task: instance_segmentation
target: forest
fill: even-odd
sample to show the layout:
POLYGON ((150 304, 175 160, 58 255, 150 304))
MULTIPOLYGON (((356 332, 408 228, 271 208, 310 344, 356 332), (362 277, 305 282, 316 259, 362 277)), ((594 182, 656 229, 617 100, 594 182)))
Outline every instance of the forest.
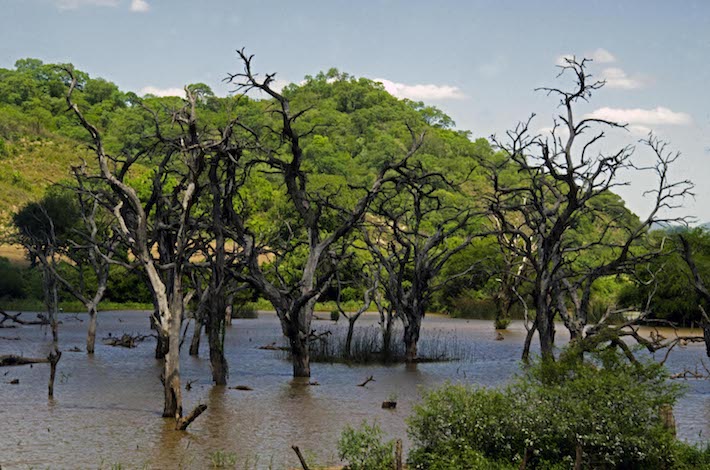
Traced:
MULTIPOLYGON (((550 73, 550 86, 539 90, 559 101, 546 133, 538 133, 534 115, 521 115, 519 123, 488 138, 457 129, 452 119, 433 105, 391 96, 380 83, 332 69, 279 88, 274 75, 258 69, 258 57, 237 50, 239 69, 225 77, 234 92, 222 98, 201 82, 184 86, 184 96, 141 96, 64 64, 46 64, 37 59, 18 59, 13 69, 0 69, 0 328, 46 330, 47 347, 0 354, 0 367, 48 363, 48 396, 61 395, 62 364, 71 356, 61 340, 72 311, 82 314, 83 354, 101 357, 103 349, 148 342, 159 369, 161 413, 175 432, 186 432, 209 418, 209 405, 190 398, 191 381, 182 373, 187 356, 206 356, 203 367, 215 388, 257 373, 230 362, 230 334, 264 312, 274 312, 281 340, 261 347, 264 354, 280 354, 296 383, 317 386, 320 363, 367 364, 413 367, 459 359, 454 352, 435 352, 425 338, 426 321, 484 320, 497 340, 510 342, 506 329, 523 328, 515 350, 523 372, 503 388, 486 388, 449 378, 414 406, 408 422, 408 453, 374 423, 342 429, 337 451, 346 468, 710 468, 710 450, 677 439, 672 407, 684 392, 673 379, 704 379, 710 374, 688 365, 672 376, 662 365, 679 349, 705 346, 709 358, 710 234, 683 214, 682 205, 693 194, 692 182, 674 179, 672 169, 683 161, 673 145, 652 134, 617 148, 607 144, 608 132, 626 129, 626 123, 591 117, 576 110, 606 84, 590 74, 588 59, 571 58, 550 73), (623 174, 642 174, 654 180, 647 213, 633 214, 616 191, 626 183, 623 174), (129 311, 151 325, 148 333, 101 336, 101 323, 109 311, 129 311), (635 163, 639 151, 654 156, 651 166, 635 163), (322 325, 343 325, 337 334, 322 325)), ((213 466, 236 466, 230 453, 213 453, 213 466)), ((295 444, 294 455, 303 468, 318 468, 295 444)), ((370 374, 361 387, 377 380, 370 374)))

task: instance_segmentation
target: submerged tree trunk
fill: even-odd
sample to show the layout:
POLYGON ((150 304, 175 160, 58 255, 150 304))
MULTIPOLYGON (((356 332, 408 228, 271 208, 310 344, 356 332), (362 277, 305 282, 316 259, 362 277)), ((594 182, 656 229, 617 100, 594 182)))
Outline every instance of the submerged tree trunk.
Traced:
POLYGON ((91 303, 88 307, 89 322, 88 326, 87 335, 87 344, 86 348, 89 355, 94 354, 95 349, 95 345, 97 324, 97 308, 95 304, 91 303))
POLYGON ((302 311, 295 314, 290 312, 286 319, 283 326, 284 332, 289 340, 290 350, 292 361, 294 377, 310 377, 310 342, 309 333, 310 323, 306 321, 307 312, 302 311), (299 321, 304 322, 299 328, 299 321))
POLYGON ((196 316, 194 319, 194 328, 190 346, 189 351, 189 356, 199 356, 199 352, 202 329, 203 322, 201 318, 196 316))
POLYGON ((61 352, 58 345, 58 291, 57 280, 53 274, 49 267, 45 267, 43 274, 45 302, 52 335, 52 344, 50 352, 48 356, 48 360, 50 364, 50 375, 48 385, 48 397, 53 399, 54 393, 54 386, 56 374, 56 368, 61 356, 61 352))
POLYGON ((409 316, 404 328, 405 358, 406 362, 415 362, 417 358, 417 349, 421 326, 422 316, 416 314, 409 316))
POLYGON ((172 297, 170 304, 170 311, 163 320, 163 325, 167 327, 168 345, 168 350, 164 360, 164 389, 165 399, 163 417, 170 417, 178 419, 182 416, 182 402, 180 382, 179 346, 180 340, 182 313, 182 294, 180 285, 181 281, 177 279, 174 283, 172 297))
POLYGON ((226 300, 220 289, 211 296, 207 319, 207 328, 209 347, 210 359, 213 381, 217 385, 226 385, 228 374, 228 364, 224 352, 225 320, 226 300))
POLYGON ((357 317, 348 317, 348 329, 346 338, 345 349, 345 354, 347 358, 351 358, 352 342, 354 331, 355 322, 357 321, 357 317))

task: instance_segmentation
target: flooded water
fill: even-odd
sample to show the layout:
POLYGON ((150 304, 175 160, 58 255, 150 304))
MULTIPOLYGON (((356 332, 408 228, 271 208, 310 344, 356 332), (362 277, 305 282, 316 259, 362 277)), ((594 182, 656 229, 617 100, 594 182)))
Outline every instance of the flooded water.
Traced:
MULTIPOLYGON (((162 388, 159 379, 160 363, 153 358, 154 340, 144 342, 132 350, 98 344, 93 359, 82 352, 68 352, 72 347, 84 348, 86 323, 66 314, 60 329, 60 346, 65 352, 59 364, 54 401, 47 401, 48 365, 0 368, 0 465, 3 470, 14 468, 118 468, 210 468, 215 451, 236 455, 238 468, 299 468, 298 461, 290 446, 296 445, 321 464, 338 464, 336 443, 343 427, 376 420, 390 438, 402 438, 407 448, 406 419, 424 391, 447 381, 495 386, 505 383, 516 373, 525 333, 522 323, 516 321, 498 342, 490 320, 457 320, 435 316, 425 319, 421 350, 426 354, 427 338, 442 337, 462 359, 458 361, 388 366, 350 366, 343 364, 312 364, 312 373, 319 386, 305 386, 291 380, 291 365, 282 352, 257 349, 264 345, 283 341, 276 316, 262 312, 258 319, 235 320, 226 337, 230 374, 229 385, 248 385, 254 391, 242 391, 212 386, 205 341, 199 358, 188 357, 186 344, 182 364, 182 382, 195 381, 183 397, 186 411, 200 403, 208 404, 207 411, 185 432, 174 432, 172 420, 161 420, 162 388), (394 395, 399 403, 395 411, 381 410, 381 402, 394 395), (371 375, 376 379, 364 387, 356 386, 371 375), (17 385, 8 384, 13 379, 20 379, 17 385)), ((688 392, 675 408, 679 437, 694 442, 704 440, 710 430, 710 380, 687 380, 688 392)), ((0 329, 0 354, 47 355, 51 333, 35 325, 10 329, 0 329)), ((101 312, 97 336, 149 333, 147 312, 101 312)), ((702 343, 675 349, 667 364, 672 373, 697 366, 705 356, 702 343)), ((315 323, 320 329, 345 327, 325 321, 315 323)), ((359 324, 373 324, 376 317, 367 315, 359 324)))

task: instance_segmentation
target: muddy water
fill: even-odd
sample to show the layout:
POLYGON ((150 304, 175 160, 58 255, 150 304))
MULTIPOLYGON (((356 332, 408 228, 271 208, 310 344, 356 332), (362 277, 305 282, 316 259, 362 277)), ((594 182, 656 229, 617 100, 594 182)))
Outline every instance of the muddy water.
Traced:
MULTIPOLYGON (((463 359, 451 362, 418 364, 415 368, 403 366, 349 366, 342 364, 313 364, 312 373, 319 386, 307 386, 291 381, 291 366, 282 353, 256 347, 282 341, 279 325, 274 315, 262 312, 257 320, 235 320, 226 337, 231 385, 249 385, 253 392, 211 387, 205 339, 200 359, 183 354, 182 379, 193 381, 192 389, 183 393, 186 409, 205 402, 209 409, 184 433, 173 431, 171 423, 160 418, 162 391, 159 379, 160 365, 153 357, 154 340, 143 342, 135 350, 98 345, 93 359, 80 352, 68 352, 72 347, 84 348, 86 321, 67 315, 60 330, 60 341, 65 352, 59 365, 55 401, 46 400, 48 366, 40 365, 0 369, 0 465, 4 468, 110 468, 119 462, 123 468, 210 468, 212 454, 220 450, 237 456, 237 468, 297 468, 298 462, 290 447, 297 445, 320 463, 337 463, 336 441, 344 425, 376 420, 389 436, 406 439, 406 418, 423 391, 447 380, 496 386, 504 383, 516 373, 525 331, 521 323, 514 322, 503 341, 496 341, 491 322, 430 317, 424 323, 422 351, 444 345, 463 359), (399 405, 395 411, 382 411, 380 402, 395 394, 399 405), (371 374, 376 379, 365 387, 356 386, 371 374), (19 378, 19 386, 7 383, 19 378)), ((710 380, 688 380, 688 393, 675 407, 679 436, 690 441, 704 440, 710 431, 710 380)), ((51 333, 34 325, 12 329, 0 329, 0 354, 45 355, 51 333)), ((99 337, 128 333, 149 333, 146 312, 104 312, 99 319, 99 337)), ((705 357, 702 344, 677 349, 667 363, 671 372, 695 367, 705 357)), ((332 322, 316 322, 318 327, 334 329, 332 322)), ((374 324, 374 317, 366 317, 361 325, 374 324)))

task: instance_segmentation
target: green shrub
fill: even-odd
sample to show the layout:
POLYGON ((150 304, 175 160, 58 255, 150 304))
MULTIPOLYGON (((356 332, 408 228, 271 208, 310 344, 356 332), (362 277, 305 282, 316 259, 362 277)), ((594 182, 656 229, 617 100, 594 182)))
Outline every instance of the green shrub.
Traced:
POLYGON ((338 450, 341 460, 349 462, 346 468, 352 470, 388 470, 394 467, 394 441, 382 442, 383 434, 382 430, 375 424, 369 425, 364 421, 359 428, 355 429, 349 426, 344 429, 338 442, 338 450))
POLYGON ((233 306, 232 313, 232 318, 243 319, 258 319, 258 312, 256 309, 254 304, 248 302, 233 306))
POLYGON ((507 389, 499 390, 449 384, 428 394, 409 420, 409 432, 416 446, 410 455, 410 463, 416 468, 433 468, 435 462, 455 461, 465 467, 474 468, 481 456, 492 461, 519 463, 527 451, 533 453, 529 468, 549 468, 556 465, 573 466, 577 445, 583 449, 583 468, 669 468, 680 455, 676 440, 660 421, 659 409, 662 405, 675 403, 680 388, 667 382, 664 370, 655 363, 630 364, 613 351, 606 351, 584 363, 570 353, 556 363, 535 363, 507 389))
POLYGON ((339 320, 340 316, 340 312, 337 310, 332 310, 330 313, 330 319, 335 322, 336 322, 339 320))
POLYGON ((494 328, 497 330, 505 330, 510 325, 511 321, 509 318, 496 318, 494 321, 494 328))

